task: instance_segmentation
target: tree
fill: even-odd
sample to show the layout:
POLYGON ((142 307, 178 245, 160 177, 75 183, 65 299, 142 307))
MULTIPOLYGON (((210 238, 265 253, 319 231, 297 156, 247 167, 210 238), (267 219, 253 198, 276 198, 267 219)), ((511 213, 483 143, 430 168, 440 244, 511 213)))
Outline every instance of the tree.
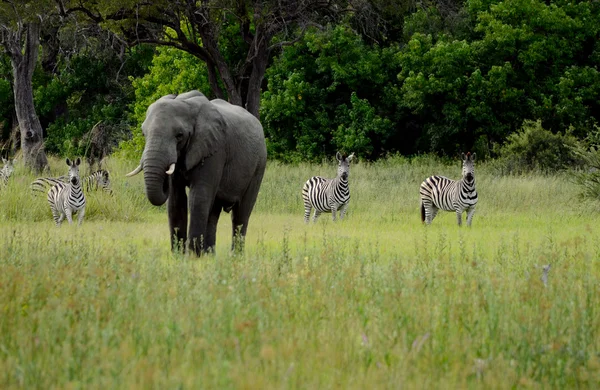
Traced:
POLYGON ((3 0, 0 4, 0 37, 2 45, 10 59, 12 67, 14 101, 15 109, 21 135, 21 146, 25 164, 36 171, 41 171, 48 165, 43 145, 43 135, 42 128, 34 107, 32 80, 33 72, 37 63, 40 41, 40 31, 44 13, 43 6, 47 4, 40 1, 19 1, 3 0))
POLYGON ((360 8, 353 8, 351 2, 340 0, 270 0, 257 1, 237 0, 206 0, 200 1, 178 0, 159 0, 151 2, 141 2, 137 0, 127 0, 98 2, 94 0, 57 0, 63 15, 78 13, 98 23, 120 31, 123 37, 133 43, 149 43, 175 47, 185 51, 206 63, 209 82, 214 95, 244 107, 255 116, 259 116, 261 86, 273 50, 297 41, 309 26, 331 21, 341 15, 353 13, 356 9, 367 10, 369 2, 360 1, 360 8))
POLYGON ((267 72, 268 87, 263 94, 261 116, 266 135, 269 156, 287 161, 316 160, 341 150, 347 153, 354 152, 364 158, 372 159, 388 152, 398 152, 401 144, 410 144, 405 133, 393 126, 392 122, 398 123, 396 76, 399 70, 396 47, 381 47, 377 45, 368 45, 356 32, 344 25, 336 25, 322 30, 312 29, 297 43, 288 47, 275 59, 267 72))

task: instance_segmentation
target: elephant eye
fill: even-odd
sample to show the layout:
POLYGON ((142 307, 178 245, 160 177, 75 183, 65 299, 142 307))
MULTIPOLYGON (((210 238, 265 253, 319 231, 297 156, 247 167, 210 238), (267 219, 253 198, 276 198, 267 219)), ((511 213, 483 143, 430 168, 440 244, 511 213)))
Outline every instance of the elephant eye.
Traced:
POLYGON ((177 133, 176 136, 177 140, 182 140, 183 138, 183 133, 181 132, 177 133))

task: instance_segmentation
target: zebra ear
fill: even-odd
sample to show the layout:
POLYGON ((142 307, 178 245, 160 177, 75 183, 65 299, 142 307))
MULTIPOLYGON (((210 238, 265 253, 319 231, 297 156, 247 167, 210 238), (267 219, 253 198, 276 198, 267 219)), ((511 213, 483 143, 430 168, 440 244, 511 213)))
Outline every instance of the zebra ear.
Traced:
POLYGON ((472 153, 471 156, 471 161, 475 161, 476 153, 472 153))
POLYGON ((338 161, 342 161, 343 159, 343 157, 339 151, 337 152, 336 153, 336 158, 338 161))
POLYGON ((75 162, 75 165, 78 166, 79 166, 81 162, 81 158, 80 160, 79 156, 75 162))
POLYGON ((3 157, 2 156, 2 161, 5 165, 7 162, 7 160, 3 157))
POLYGON ((463 161, 467 160, 467 155, 463 152, 461 155, 461 157, 463 161))
POLYGON ((71 162, 69 158, 66 158, 66 164, 69 166, 71 166, 71 162))
POLYGON ((355 157, 354 153, 352 153, 347 157, 347 161, 350 162, 355 158, 355 157))

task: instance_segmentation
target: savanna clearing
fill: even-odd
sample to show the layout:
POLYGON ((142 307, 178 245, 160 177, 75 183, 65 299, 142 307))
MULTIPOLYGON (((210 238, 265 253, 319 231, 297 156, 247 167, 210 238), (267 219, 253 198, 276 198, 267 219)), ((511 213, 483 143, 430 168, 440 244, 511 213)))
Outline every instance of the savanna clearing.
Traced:
MULTIPOLYGON (((286 166, 270 162, 250 224, 243 256, 229 253, 231 225, 228 214, 221 214, 216 255, 199 258, 171 254, 165 207, 153 208, 144 197, 142 175, 129 180, 123 176, 137 164, 112 159, 108 164, 115 196, 89 193, 85 224, 55 228, 46 199, 33 197, 27 187, 34 178, 19 166, 0 195, 0 388, 488 388, 597 387, 600 382, 600 236, 597 204, 580 202, 569 175, 495 176, 492 166, 475 166, 479 201, 471 229, 457 226, 454 213, 441 212, 427 229, 420 222, 418 190, 422 180, 433 173, 460 178, 460 163, 449 166, 427 159, 391 159, 372 164, 358 163, 350 168, 351 203, 346 221, 332 223, 330 214, 323 214, 316 225, 304 225, 300 191, 305 180, 312 175, 335 176, 334 164, 286 166), (550 264, 545 281, 543 267, 550 264)), ((53 173, 64 174, 64 161, 52 161, 53 173)))

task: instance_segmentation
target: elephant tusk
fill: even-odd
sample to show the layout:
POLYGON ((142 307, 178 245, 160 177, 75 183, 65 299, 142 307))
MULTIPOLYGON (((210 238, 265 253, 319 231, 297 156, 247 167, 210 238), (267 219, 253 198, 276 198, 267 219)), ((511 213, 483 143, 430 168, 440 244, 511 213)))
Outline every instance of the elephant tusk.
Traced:
POLYGON ((141 164, 131 172, 126 175, 126 177, 131 177, 136 175, 140 172, 142 171, 142 164, 141 164))
POLYGON ((169 170, 166 171, 166 174, 169 175, 173 174, 175 170, 175 163, 172 163, 170 166, 169 170))

